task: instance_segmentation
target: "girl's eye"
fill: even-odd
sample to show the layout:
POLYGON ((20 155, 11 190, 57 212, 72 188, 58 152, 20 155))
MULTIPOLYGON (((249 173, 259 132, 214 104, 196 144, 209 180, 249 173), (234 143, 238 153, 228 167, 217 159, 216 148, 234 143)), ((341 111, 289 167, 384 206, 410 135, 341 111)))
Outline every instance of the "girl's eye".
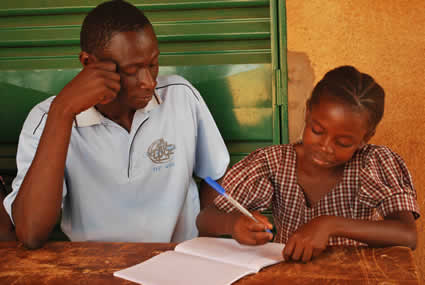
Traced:
POLYGON ((347 143, 339 141, 336 141, 336 144, 339 146, 346 148, 352 147, 354 145, 351 143, 347 143))

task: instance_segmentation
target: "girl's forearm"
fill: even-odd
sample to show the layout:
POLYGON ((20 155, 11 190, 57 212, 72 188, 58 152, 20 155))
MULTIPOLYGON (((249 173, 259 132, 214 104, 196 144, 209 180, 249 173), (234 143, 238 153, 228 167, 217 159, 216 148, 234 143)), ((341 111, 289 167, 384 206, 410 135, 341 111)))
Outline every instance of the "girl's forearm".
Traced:
POLYGON ((341 217, 327 216, 327 222, 329 226, 330 236, 339 236, 348 238, 362 242, 374 247, 387 246, 394 246, 396 245, 407 246, 413 249, 416 249, 417 234, 415 225, 412 214, 409 212, 401 213, 402 217, 395 219, 386 219, 378 221, 373 221, 352 219, 341 217), (408 215, 412 216, 409 219, 408 215))

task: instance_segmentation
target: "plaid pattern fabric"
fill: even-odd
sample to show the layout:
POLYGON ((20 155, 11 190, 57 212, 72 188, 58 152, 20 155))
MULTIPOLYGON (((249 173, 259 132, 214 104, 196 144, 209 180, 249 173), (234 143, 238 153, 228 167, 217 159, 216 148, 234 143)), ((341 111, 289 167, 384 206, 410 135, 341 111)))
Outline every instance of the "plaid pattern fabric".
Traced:
MULTIPOLYGON (((296 231, 298 227, 321 215, 343 216, 347 218, 369 220, 377 220, 392 212, 405 210, 410 211, 414 214, 415 218, 419 218, 419 211, 416 199, 416 192, 413 186, 412 180, 404 161, 395 153, 386 147, 368 144, 361 148, 345 166, 343 178, 337 186, 329 192, 315 205, 308 207, 302 188, 297 184, 296 165, 296 154, 294 144, 272 146, 257 150, 233 166, 228 172, 222 182, 223 186, 230 195, 248 209, 261 211, 271 207, 277 232, 275 242, 286 243, 291 234, 296 231)), ((343 237, 331 237, 328 245, 348 245, 357 246, 365 244, 343 237)), ((218 209, 228 212, 236 210, 224 197, 218 196, 214 201, 218 209)))

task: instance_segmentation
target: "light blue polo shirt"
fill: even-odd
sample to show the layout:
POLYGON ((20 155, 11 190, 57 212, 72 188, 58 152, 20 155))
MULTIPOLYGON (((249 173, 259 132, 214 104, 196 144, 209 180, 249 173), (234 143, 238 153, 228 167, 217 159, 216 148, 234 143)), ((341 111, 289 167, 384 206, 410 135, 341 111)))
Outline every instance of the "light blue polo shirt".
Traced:
MULTIPOLYGON (((158 77, 155 95, 147 107, 135 113, 130 133, 118 124, 103 116, 93 108, 77 117, 72 130, 65 171, 61 225, 63 230, 72 241, 92 240, 107 241, 156 242, 178 242, 195 237, 198 234, 195 221, 199 211, 199 197, 193 174, 203 178, 207 176, 217 179, 224 175, 229 162, 229 154, 216 125, 204 101, 196 89, 182 77, 174 76, 158 77)), ((53 96, 34 107, 26 119, 20 136, 17 157, 18 173, 12 184, 13 190, 4 201, 5 209, 11 217, 11 206, 33 158, 46 121, 48 111, 53 96)))

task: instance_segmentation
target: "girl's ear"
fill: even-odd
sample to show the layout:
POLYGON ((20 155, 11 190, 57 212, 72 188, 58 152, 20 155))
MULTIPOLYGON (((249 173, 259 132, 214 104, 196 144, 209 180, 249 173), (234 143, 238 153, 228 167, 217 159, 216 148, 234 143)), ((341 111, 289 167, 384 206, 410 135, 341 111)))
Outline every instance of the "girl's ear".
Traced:
POLYGON ((304 118, 306 123, 308 117, 310 114, 310 100, 309 98, 306 102, 305 111, 304 118))
POLYGON ((369 141, 374 135, 376 131, 376 129, 372 129, 374 130, 369 131, 365 136, 362 143, 359 147, 360 148, 362 147, 369 142, 369 141))
POLYGON ((308 111, 310 106, 310 100, 312 99, 307 99, 306 102, 306 106, 305 107, 306 111, 308 111))

